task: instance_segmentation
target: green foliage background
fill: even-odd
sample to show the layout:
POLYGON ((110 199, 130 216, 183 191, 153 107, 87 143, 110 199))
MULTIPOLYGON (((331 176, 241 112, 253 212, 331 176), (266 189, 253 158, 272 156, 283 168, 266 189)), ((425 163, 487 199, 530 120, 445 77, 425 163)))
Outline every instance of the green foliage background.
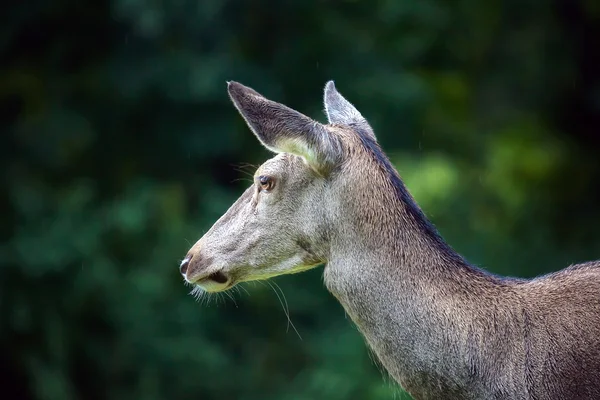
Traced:
POLYGON ((249 285, 232 300, 222 297, 201 305, 188 295, 177 268, 186 251, 249 185, 239 165, 260 163, 270 157, 251 134, 227 98, 225 81, 235 79, 324 122, 321 99, 324 82, 334 78, 338 88, 371 121, 381 142, 419 203, 451 244, 474 263, 501 274, 533 276, 600 256, 598 129, 600 125, 600 8, 597 1, 471 0, 276 1, 260 0, 91 0, 30 0, 6 4, 0 26, 0 95, 2 115, 0 217, 0 370, 9 399, 69 400, 80 399, 276 399, 280 400, 408 398, 378 371, 355 328, 321 282, 321 270, 275 279, 285 294, 290 317, 301 338, 290 327, 277 295, 268 285, 249 285))

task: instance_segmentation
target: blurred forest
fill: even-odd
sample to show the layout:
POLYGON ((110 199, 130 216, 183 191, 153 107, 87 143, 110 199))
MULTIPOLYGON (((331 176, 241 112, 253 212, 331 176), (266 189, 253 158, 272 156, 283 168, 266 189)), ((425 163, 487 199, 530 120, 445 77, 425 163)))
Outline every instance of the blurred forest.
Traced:
POLYGON ((30 400, 213 399, 276 400, 408 398, 377 368, 356 329, 321 282, 321 270, 276 279, 286 298, 266 284, 246 285, 244 290, 199 305, 183 284, 177 266, 189 248, 249 185, 242 166, 262 163, 271 155, 260 146, 226 96, 226 80, 236 80, 323 122, 322 89, 329 78, 369 121, 412 193, 446 239, 470 261, 493 272, 528 277, 563 268, 571 263, 600 258, 600 159, 600 2, 593 0, 417 0, 330 1, 284 0, 89 0, 28 0, 3 6, 0 42, 1 164, 0 218, 0 366, 4 398, 30 400), (288 323, 285 306, 298 333, 288 323))

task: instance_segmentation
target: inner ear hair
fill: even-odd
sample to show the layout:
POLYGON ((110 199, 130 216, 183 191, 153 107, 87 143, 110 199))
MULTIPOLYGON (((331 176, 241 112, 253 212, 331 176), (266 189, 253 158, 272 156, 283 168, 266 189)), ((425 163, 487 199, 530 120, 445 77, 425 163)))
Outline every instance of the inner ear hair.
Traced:
POLYGON ((277 153, 285 152, 298 155, 304 158, 311 167, 322 174, 328 172, 339 159, 341 154, 341 146, 338 139, 331 134, 324 125, 289 107, 266 98, 254 90, 236 82, 229 82, 228 91, 231 99, 253 133, 266 148, 277 153))

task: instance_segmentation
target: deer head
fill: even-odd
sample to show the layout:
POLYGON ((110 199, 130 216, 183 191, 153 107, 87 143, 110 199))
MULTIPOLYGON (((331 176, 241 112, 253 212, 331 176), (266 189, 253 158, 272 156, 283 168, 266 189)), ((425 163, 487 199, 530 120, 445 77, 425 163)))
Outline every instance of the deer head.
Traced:
POLYGON ((181 264, 180 270, 186 281, 210 292, 227 290, 238 282, 265 279, 279 275, 300 272, 327 262, 330 254, 331 241, 342 228, 338 222, 348 211, 343 203, 351 203, 344 194, 351 187, 371 191, 368 173, 369 166, 361 166, 361 157, 349 157, 355 153, 360 153, 358 143, 362 140, 375 141, 371 128, 356 108, 341 95, 330 80, 325 87, 324 101, 329 124, 322 124, 282 104, 269 100, 252 89, 235 82, 228 83, 228 92, 233 103, 259 141, 277 155, 260 166, 254 176, 254 182, 230 208, 190 250, 181 264), (353 174, 341 174, 342 170, 351 170, 353 174))

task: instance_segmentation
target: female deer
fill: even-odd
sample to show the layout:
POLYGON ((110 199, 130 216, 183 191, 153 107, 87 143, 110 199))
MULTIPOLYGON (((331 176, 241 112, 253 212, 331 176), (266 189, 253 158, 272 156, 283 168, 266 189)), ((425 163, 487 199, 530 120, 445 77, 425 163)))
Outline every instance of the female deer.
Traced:
POLYGON ((327 288, 339 300, 392 377, 416 399, 600 399, 600 262, 581 264, 532 280, 500 278, 470 265, 445 242, 414 201, 380 147, 368 122, 329 82, 325 88, 325 106, 329 122, 325 126, 236 82, 227 84, 231 100, 260 142, 277 155, 258 168, 252 185, 190 250, 179 268, 187 281, 209 292, 225 291, 237 283, 303 271, 325 263, 324 277, 327 288))

